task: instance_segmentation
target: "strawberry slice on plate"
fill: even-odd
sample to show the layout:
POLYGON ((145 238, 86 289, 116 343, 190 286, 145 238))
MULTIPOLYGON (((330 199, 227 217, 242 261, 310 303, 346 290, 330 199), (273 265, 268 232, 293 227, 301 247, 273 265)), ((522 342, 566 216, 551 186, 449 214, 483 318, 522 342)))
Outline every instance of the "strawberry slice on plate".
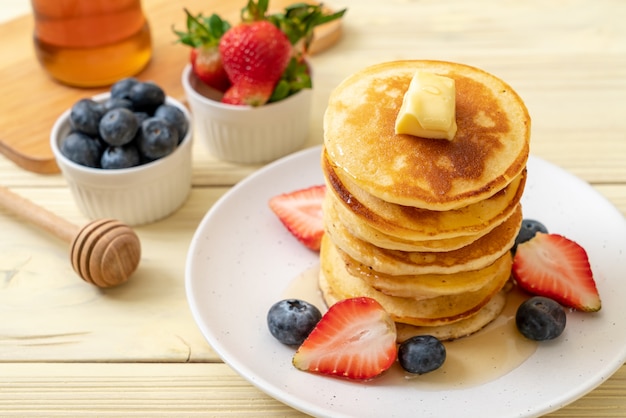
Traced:
POLYGON ((342 300, 332 305, 294 355, 293 365, 300 370, 327 375, 343 377, 351 379, 366 380, 376 377, 391 367, 397 357, 396 334, 395 323, 384 309, 376 300, 366 297, 358 297, 342 300))
POLYGON ((319 251, 322 237, 324 233, 324 225, 322 215, 322 202, 324 198, 326 189, 324 185, 317 185, 283 194, 272 197, 269 201, 269 206, 288 230, 301 242, 310 249, 315 251, 319 251))
POLYGON ((519 286, 530 293, 551 298, 566 306, 587 312, 593 312, 601 310, 601 300, 593 276, 586 251, 577 243, 559 234, 537 233, 532 239, 518 246, 513 262, 512 273, 519 286))

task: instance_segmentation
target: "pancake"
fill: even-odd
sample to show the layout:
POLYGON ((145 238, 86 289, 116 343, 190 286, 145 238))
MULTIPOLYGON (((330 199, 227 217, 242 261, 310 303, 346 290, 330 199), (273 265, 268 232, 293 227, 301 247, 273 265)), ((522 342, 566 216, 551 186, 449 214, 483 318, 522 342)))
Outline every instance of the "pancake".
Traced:
POLYGON ((326 218, 325 226, 326 231, 337 247, 354 259, 377 272, 390 275, 446 274, 479 269, 491 264, 512 247, 519 230, 522 219, 522 211, 519 204, 513 215, 503 223, 487 234, 468 245, 456 250, 445 252, 416 252, 392 250, 378 247, 351 234, 332 210, 325 214, 326 218))
POLYGON ((442 296, 460 295, 479 291, 490 285, 491 280, 510 265, 510 254, 504 254, 493 263, 480 269, 446 274, 395 275, 390 275, 378 272, 358 262, 337 248, 348 273, 359 278, 373 288, 386 295, 422 300, 442 296))
POLYGON ((460 208, 486 199, 503 189, 525 169, 529 151, 530 119, 524 103, 511 87, 498 78, 477 68, 451 62, 414 60, 389 62, 368 67, 345 79, 331 94, 324 117, 324 145, 330 161, 363 190, 383 201, 430 210, 445 211, 460 208), (431 139, 395 133, 395 121, 413 74, 420 69, 455 79, 456 89, 456 113, 457 133, 452 140, 431 139))
MULTIPOLYGON (((386 249, 413 252, 447 252, 456 250, 469 245, 489 233, 493 229, 486 229, 475 235, 458 237, 445 239, 434 239, 422 241, 410 240, 400 238, 389 235, 373 228, 359 219, 353 212, 349 210, 335 197, 333 193, 327 193, 323 205, 324 216, 335 216, 351 234, 378 247, 386 249)), ((514 215, 517 208, 510 215, 514 215)), ((508 218, 503 220, 504 224, 508 218)), ((498 225, 491 225, 495 228, 498 225)))
POLYGON ((343 204, 366 224, 388 235, 408 240, 420 240, 456 238, 462 236, 475 236, 498 225, 510 216, 521 199, 525 184, 525 170, 503 189, 486 199, 458 209, 447 211, 435 211, 389 203, 363 191, 340 170, 335 170, 326 157, 322 163, 325 177, 329 186, 328 193, 334 193, 343 204))
POLYGON ((423 327, 400 323, 396 323, 397 341, 400 343, 416 335, 432 335, 443 341, 452 340, 468 336, 480 330, 497 318, 505 308, 507 300, 507 291, 501 290, 483 307, 475 314, 460 321, 444 325, 432 327, 423 327))
MULTIPOLYGON (((396 322, 397 342, 400 343, 416 335, 432 335, 443 341, 452 340, 468 336, 482 329, 500 315, 506 305, 507 299, 507 292, 506 287, 499 292, 483 307, 474 314, 464 319, 448 324, 436 326, 417 326, 396 322)), ((323 276, 320 276, 320 288, 326 305, 330 306, 342 299, 334 293, 325 280, 323 276)))
POLYGON ((437 326, 456 322, 474 315, 490 301, 504 286, 510 277, 511 261, 511 253, 506 253, 506 262, 501 263, 499 270, 491 275, 491 279, 487 285, 477 291, 448 296, 442 296, 419 300, 413 298, 390 296, 376 290, 358 277, 354 276, 347 270, 344 262, 332 241, 325 235, 322 240, 322 246, 320 252, 320 289, 330 289, 335 298, 342 299, 360 296, 370 297, 378 301, 390 315, 394 321, 419 326, 437 326))

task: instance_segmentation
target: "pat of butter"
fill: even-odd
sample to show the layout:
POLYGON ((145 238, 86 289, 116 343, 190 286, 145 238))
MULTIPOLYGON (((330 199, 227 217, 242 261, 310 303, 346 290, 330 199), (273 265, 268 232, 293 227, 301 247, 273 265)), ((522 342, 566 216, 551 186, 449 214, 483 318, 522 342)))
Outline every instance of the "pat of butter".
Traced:
POLYGON ((456 133, 457 127, 455 109, 455 83, 453 79, 423 71, 416 71, 410 83, 409 88, 404 97, 403 102, 395 123, 395 134, 407 134, 420 137, 452 140, 456 133))

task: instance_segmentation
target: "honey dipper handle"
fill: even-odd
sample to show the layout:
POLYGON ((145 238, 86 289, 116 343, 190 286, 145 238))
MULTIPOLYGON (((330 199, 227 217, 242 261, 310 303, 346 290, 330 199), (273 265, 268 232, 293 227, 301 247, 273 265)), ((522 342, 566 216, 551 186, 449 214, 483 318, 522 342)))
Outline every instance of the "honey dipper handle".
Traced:
POLYGON ((15 214, 25 219, 47 231, 66 242, 71 243, 80 230, 79 227, 52 213, 30 201, 16 194, 4 187, 0 185, 0 206, 8 209, 15 214))

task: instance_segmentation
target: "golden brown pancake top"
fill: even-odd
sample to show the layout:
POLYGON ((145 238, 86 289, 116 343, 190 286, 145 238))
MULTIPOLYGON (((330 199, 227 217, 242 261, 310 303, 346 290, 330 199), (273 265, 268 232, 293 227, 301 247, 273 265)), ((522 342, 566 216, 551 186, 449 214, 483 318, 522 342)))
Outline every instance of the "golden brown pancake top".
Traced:
POLYGON ((369 67, 349 77, 340 84, 331 95, 324 119, 324 143, 330 159, 366 191, 389 202, 435 210, 448 210, 484 199, 505 187, 525 166, 529 153, 530 119, 523 102, 511 87, 498 78, 476 68, 454 63, 435 61, 396 61, 369 67), (458 128, 454 140, 431 139, 395 133, 395 121, 413 74, 419 68, 455 79, 456 88, 456 119, 458 128))

